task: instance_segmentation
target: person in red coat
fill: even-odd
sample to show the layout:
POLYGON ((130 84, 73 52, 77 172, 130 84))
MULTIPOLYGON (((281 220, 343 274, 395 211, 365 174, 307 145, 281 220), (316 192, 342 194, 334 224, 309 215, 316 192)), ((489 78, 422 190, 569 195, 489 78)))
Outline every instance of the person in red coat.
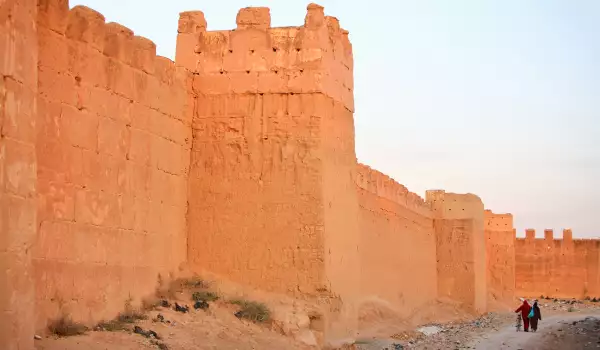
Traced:
POLYGON ((529 331, 529 326, 530 320, 528 317, 529 312, 530 314, 531 308, 531 307, 525 299, 521 298, 522 303, 520 307, 514 312, 516 313, 521 312, 521 314, 524 324, 524 331, 527 332, 529 331))

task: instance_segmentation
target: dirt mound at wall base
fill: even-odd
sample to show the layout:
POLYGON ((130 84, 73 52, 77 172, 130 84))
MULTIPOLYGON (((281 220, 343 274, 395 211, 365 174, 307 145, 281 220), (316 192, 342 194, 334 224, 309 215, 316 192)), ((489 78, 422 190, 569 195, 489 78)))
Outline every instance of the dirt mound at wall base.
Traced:
POLYGON ((359 308, 359 338, 370 338, 389 337, 397 334, 401 334, 414 329, 419 326, 434 322, 439 323, 466 320, 474 316, 463 310, 460 304, 450 300, 440 299, 429 303, 414 307, 410 310, 405 309, 400 310, 384 300, 376 298, 370 298, 361 302, 359 308))
MULTIPOLYGON (((212 304, 208 311, 192 311, 186 314, 179 313, 169 309, 161 309, 150 313, 149 317, 154 320, 159 313, 170 323, 155 322, 148 320, 135 323, 144 330, 151 329, 161 337, 161 341, 170 349, 187 350, 232 349, 248 350, 255 349, 311 349, 311 347, 299 343, 290 338, 271 330, 267 327, 239 319, 234 316, 235 308, 222 305, 212 304)), ((133 350, 158 349, 153 340, 131 332, 123 331, 115 332, 91 332, 83 336, 56 339, 51 337, 36 341, 36 350, 78 350, 82 349, 99 350, 111 349, 118 350, 133 350)))

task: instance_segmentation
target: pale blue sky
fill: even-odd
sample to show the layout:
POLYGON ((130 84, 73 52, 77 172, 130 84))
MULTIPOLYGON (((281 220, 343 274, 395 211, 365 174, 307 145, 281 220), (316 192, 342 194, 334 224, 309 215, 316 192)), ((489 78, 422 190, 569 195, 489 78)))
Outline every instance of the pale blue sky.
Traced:
MULTIPOLYGON (((471 192, 480 196, 488 208, 498 212, 513 212, 518 232, 530 226, 542 234, 543 228, 553 228, 559 237, 562 228, 571 227, 577 237, 600 237, 600 211, 595 199, 600 199, 600 1, 530 0, 411 0, 364 1, 344 0, 322 0, 326 14, 339 18, 343 27, 349 30, 355 56, 356 147, 359 160, 391 176, 423 197, 426 189, 440 188, 453 192, 471 192)), ((118 22, 155 42, 161 55, 174 58, 178 12, 192 10, 203 10, 210 30, 234 28, 237 9, 248 6, 270 6, 273 26, 302 25, 308 1, 290 0, 155 1, 149 0, 72 0, 71 5, 83 4, 102 12, 109 21, 118 22)))

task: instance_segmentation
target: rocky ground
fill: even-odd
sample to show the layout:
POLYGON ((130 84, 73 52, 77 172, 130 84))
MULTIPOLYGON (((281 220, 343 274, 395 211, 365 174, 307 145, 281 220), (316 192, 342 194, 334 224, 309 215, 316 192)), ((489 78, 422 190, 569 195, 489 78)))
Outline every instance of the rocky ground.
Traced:
POLYGON ((541 343, 548 349, 589 349, 600 348, 600 315, 596 317, 587 317, 581 320, 576 320, 569 322, 560 322, 560 325, 543 336, 541 343))
POLYGON ((542 311, 543 319, 540 323, 538 333, 516 332, 515 325, 516 317, 514 313, 509 310, 496 313, 489 313, 471 321, 425 325, 412 332, 405 332, 393 335, 389 338, 383 338, 362 340, 355 346, 361 350, 384 350, 411 349, 434 350, 463 349, 514 349, 535 350, 600 348, 598 328, 598 318, 600 318, 600 302, 573 300, 547 299, 540 299, 539 303, 542 311))

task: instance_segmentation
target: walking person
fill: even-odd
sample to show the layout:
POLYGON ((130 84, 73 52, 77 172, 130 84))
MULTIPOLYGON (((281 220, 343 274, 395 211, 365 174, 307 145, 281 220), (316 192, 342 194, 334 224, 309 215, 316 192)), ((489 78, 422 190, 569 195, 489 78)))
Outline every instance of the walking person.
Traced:
POLYGON ((522 302, 521 306, 514 312, 516 313, 521 312, 521 316, 524 324, 524 331, 527 332, 529 331, 529 324, 530 318, 529 320, 528 316, 531 310, 531 307, 525 298, 519 298, 522 302))
POLYGON ((541 311, 538 305, 538 301, 536 298, 532 307, 533 315, 534 316, 530 318, 531 328, 533 332, 536 332, 538 327, 538 322, 542 319, 541 315, 541 311))

